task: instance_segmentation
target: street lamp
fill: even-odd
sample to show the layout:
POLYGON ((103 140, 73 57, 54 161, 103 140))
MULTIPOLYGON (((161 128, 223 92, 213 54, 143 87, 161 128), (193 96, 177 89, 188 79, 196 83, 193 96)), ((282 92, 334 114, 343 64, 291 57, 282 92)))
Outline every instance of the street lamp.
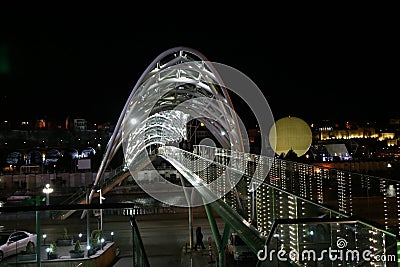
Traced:
POLYGON ((113 242, 114 232, 113 231, 110 233, 111 237, 111 241, 113 242))
POLYGON ((44 172, 44 167, 46 158, 46 154, 44 153, 42 153, 42 167, 41 165, 42 169, 42 175, 44 172))
MULTIPOLYGON (((276 250, 277 252, 281 250, 281 248, 279 246, 280 241, 279 240, 280 236, 279 233, 275 233, 274 232, 273 237, 276 238, 276 250)), ((277 257, 277 266, 279 266, 279 260, 277 257)))
MULTIPOLYGON (((103 213, 101 208, 100 210, 100 228, 101 232, 103 228, 103 213)), ((106 199, 102 196, 102 189, 98 189, 97 192, 99 192, 99 202, 100 206, 102 204, 102 200, 106 199)))
POLYGON ((249 191, 251 192, 251 222, 254 223, 255 217, 255 207, 256 209, 255 204, 256 206, 255 201, 256 201, 255 196, 255 186, 253 181, 251 184, 251 187, 249 191))
POLYGON ((47 194, 46 195, 46 206, 50 204, 49 197, 49 193, 50 195, 53 191, 53 188, 50 187, 50 184, 46 184, 44 188, 43 189, 43 193, 47 194))
POLYGON ((43 239, 43 245, 45 245, 47 236, 48 235, 44 234, 42 235, 43 239))

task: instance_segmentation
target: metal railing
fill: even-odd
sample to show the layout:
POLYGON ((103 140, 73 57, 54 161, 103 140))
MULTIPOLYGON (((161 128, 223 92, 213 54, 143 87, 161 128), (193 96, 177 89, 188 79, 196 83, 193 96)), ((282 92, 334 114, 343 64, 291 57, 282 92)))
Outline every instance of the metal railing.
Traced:
MULTIPOLYGON (((80 263, 83 266, 110 266, 122 256, 132 262, 132 266, 139 267, 151 267, 148 258, 142 239, 139 227, 136 223, 136 217, 130 214, 129 219, 123 215, 123 210, 135 209, 135 203, 104 203, 102 204, 81 204, 22 206, 12 206, 0 207, 0 218, 4 226, 3 230, 16 229, 23 229, 36 234, 36 258, 27 262, 19 255, 11 255, 2 259, 0 266, 41 266, 40 262, 46 266, 53 264, 60 266, 75 266, 80 263), (49 216, 50 212, 63 211, 71 210, 86 211, 102 210, 107 214, 107 219, 99 226, 97 218, 90 216, 83 220, 76 217, 71 219, 67 222, 60 222, 52 220, 49 216), (70 251, 73 250, 78 240, 84 252, 83 257, 76 259, 71 256, 70 251), (58 240, 65 238, 65 233, 68 233, 71 243, 64 245, 58 240), (48 249, 53 243, 54 254, 50 257, 48 249)), ((90 214, 93 212, 86 212, 90 214)))
MULTIPOLYGON (((105 194, 113 188, 118 184, 131 175, 129 169, 123 164, 117 168, 112 171, 107 179, 103 179, 98 186, 99 189, 103 190, 102 193, 105 194)), ((79 190, 61 203, 62 204, 74 204, 85 203, 91 188, 83 188, 85 189, 79 190)), ((141 170, 141 169, 146 167, 154 158, 154 156, 149 158, 143 157, 138 158, 133 167, 137 167, 137 170, 141 170)), ((60 219, 64 220, 74 212, 74 210, 66 210, 62 211, 56 211, 52 213, 53 219, 60 219)))
MULTIPOLYGON (((397 235, 400 235, 400 214, 397 209, 400 205, 400 181, 372 176, 364 174, 345 171, 337 169, 330 169, 325 167, 289 161, 219 148, 203 146, 197 146, 195 150, 199 156, 208 158, 213 157, 216 162, 225 162, 226 166, 246 176, 248 181, 243 185, 243 194, 250 195, 252 185, 258 187, 264 182, 282 189, 294 195, 299 196, 317 203, 322 204, 346 215, 361 218, 365 221, 381 226, 385 229, 397 235)), ((252 216, 248 209, 248 219, 252 216)))
MULTIPOLYGON (((368 217, 364 219, 362 211, 367 207, 355 202, 362 193, 356 186, 360 181, 358 177, 368 180, 371 186, 377 179, 371 177, 367 177, 337 170, 330 170, 317 166, 303 164, 243 153, 234 152, 218 148, 202 147, 196 147, 196 154, 174 147, 166 146, 159 149, 160 154, 173 161, 179 162, 181 167, 192 173, 209 185, 217 184, 209 187, 217 194, 230 191, 226 194, 221 194, 221 198, 246 221, 266 237, 275 231, 273 224, 284 219, 292 221, 278 226, 279 244, 287 251, 293 251, 300 254, 306 252, 310 249, 319 247, 328 249, 337 247, 339 242, 346 242, 346 248, 360 251, 366 251, 373 260, 369 261, 365 266, 391 266, 390 264, 376 259, 382 257, 398 260, 397 250, 399 240, 397 234, 389 224, 380 224, 379 218, 368 217), (242 174, 242 179, 234 181, 236 190, 224 190, 223 186, 228 186, 232 172, 242 174), (323 220, 354 220, 354 223, 343 224, 323 222, 323 220), (320 223, 311 225, 300 221, 309 219, 322 219, 320 223), (265 167, 257 172, 255 167, 263 164, 268 165, 269 173, 264 173, 265 167), (258 183, 255 190, 254 183, 258 183)), ((398 200, 398 193, 394 198, 394 203, 390 202, 385 194, 380 190, 386 187, 368 188, 368 197, 364 200, 382 207, 374 212, 381 213, 385 222, 389 222, 388 218, 392 216, 396 218, 397 214, 388 214, 384 211, 390 208, 395 209, 394 205, 398 200)), ((330 261, 331 266, 341 266, 343 261, 330 261)), ((388 185, 388 180, 378 179, 381 185, 388 185)), ((352 262, 349 266, 357 266, 360 260, 352 262)), ((305 262, 298 261, 297 265, 301 265, 305 262)), ((307 262, 308 266, 313 263, 307 262)))

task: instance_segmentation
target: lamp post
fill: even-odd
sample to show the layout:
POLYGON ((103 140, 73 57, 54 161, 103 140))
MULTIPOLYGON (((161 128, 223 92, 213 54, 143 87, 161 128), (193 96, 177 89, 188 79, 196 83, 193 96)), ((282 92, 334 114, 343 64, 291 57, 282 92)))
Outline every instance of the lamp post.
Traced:
POLYGON ((255 201, 256 201, 255 198, 255 191, 254 182, 252 182, 251 185, 251 190, 250 188, 251 194, 251 201, 252 199, 251 208, 251 219, 252 223, 254 223, 255 217, 256 216, 255 213, 255 208, 256 210, 255 204, 256 206, 255 201))
MULTIPOLYGON (((279 242, 279 237, 280 237, 279 233, 275 233, 274 232, 273 237, 276 238, 276 250, 277 252, 280 251, 279 242)), ((277 257, 277 266, 279 266, 279 260, 277 257)))
POLYGON ((46 195, 46 205, 47 207, 50 203, 49 198, 49 193, 50 195, 53 191, 53 188, 50 187, 50 184, 46 184, 44 188, 43 189, 43 193, 47 194, 46 195))
POLYGON ((132 239, 132 266, 136 266, 135 251, 135 228, 136 224, 135 219, 133 215, 131 215, 130 218, 131 229, 132 239))
MULTIPOLYGON (((89 211, 90 210, 86 209, 86 233, 87 247, 87 256, 90 257, 90 248, 91 250, 90 241, 90 232, 89 215, 89 211)), ((85 199, 86 197, 86 202, 85 204, 87 205, 89 201, 89 191, 86 189, 85 188, 86 194, 85 199)))
POLYGON ((42 153, 42 165, 41 163, 42 175, 44 172, 44 168, 46 157, 45 153, 42 153))
MULTIPOLYGON (((101 232, 103 228, 103 213, 101 208, 100 210, 100 228, 101 232)), ((99 202, 100 206, 102 204, 102 200, 106 199, 102 196, 102 189, 98 189, 97 192, 99 192, 99 202)))
POLYGON ((47 235, 45 234, 42 235, 43 239, 43 245, 46 245, 46 241, 47 235))

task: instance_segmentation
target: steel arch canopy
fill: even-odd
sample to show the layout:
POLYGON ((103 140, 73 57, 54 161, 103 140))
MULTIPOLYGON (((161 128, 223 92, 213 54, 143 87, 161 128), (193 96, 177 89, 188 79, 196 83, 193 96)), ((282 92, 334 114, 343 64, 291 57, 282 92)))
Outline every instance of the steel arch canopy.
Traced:
MULTIPOLYGON (((235 92, 242 91, 238 95, 245 98, 246 103, 257 102, 256 115, 257 120, 264 119, 267 123, 259 123, 260 126, 265 126, 262 132, 268 130, 269 121, 274 121, 268 105, 259 106, 266 103, 264 96, 259 91, 255 90, 255 98, 251 99, 248 95, 248 87, 258 88, 247 77, 236 70, 225 65, 208 61, 202 54, 193 49, 182 47, 176 47, 161 53, 145 70, 135 85, 123 109, 109 142, 94 183, 94 187, 99 183, 106 167, 121 145, 124 150, 124 158, 128 168, 146 148, 154 145, 159 146, 178 142, 185 138, 187 123, 193 119, 201 120, 215 137, 222 147, 236 151, 249 152, 249 147, 247 133, 243 123, 235 111, 227 89, 237 85, 242 88, 235 92), (220 74, 220 70, 234 81, 227 88, 220 74)), ((94 190, 89 194, 89 202, 93 198, 94 190)), ((267 152, 273 150, 267 148, 267 152)))

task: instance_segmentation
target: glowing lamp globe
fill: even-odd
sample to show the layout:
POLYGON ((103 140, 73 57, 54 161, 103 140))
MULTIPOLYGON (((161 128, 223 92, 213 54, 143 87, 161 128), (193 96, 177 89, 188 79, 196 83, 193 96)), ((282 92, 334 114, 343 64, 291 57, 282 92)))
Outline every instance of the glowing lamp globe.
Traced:
POLYGON ((307 123, 303 120, 299 118, 290 116, 282 118, 275 122, 271 129, 269 133, 269 138, 270 144, 275 144, 274 152, 278 155, 284 154, 285 155, 291 150, 295 152, 299 157, 303 155, 307 152, 311 145, 312 141, 312 134, 311 129, 307 123))

